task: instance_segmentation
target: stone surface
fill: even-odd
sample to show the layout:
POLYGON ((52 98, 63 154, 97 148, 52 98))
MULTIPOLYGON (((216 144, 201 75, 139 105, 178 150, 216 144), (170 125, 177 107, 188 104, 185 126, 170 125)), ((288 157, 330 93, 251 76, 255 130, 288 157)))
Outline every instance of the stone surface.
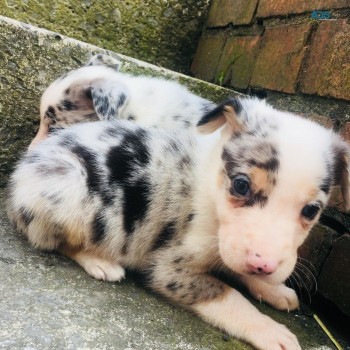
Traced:
POLYGON ((181 72, 187 72, 206 18, 209 6, 209 0, 168 0, 164 1, 142 0, 125 1, 111 0, 101 0, 97 1, 87 0, 47 0, 43 2, 32 0, 0 0, 1 15, 9 17, 63 34, 114 51, 181 72))
POLYGON ((278 15, 297 14, 311 11, 315 10, 332 9, 344 8, 349 7, 349 0, 318 0, 314 1, 296 0, 292 1, 288 0, 280 0, 276 1, 266 0, 260 0, 257 12, 257 17, 269 17, 278 15))
MULTIPOLYGON (((5 185, 8 174, 11 170, 15 161, 26 148, 37 131, 39 123, 39 103, 42 92, 52 81, 71 69, 81 65, 94 53, 104 51, 94 46, 61 36, 57 34, 26 25, 0 16, 0 186, 5 185)), ((233 92, 143 62, 120 55, 119 59, 123 62, 122 70, 137 75, 161 76, 178 81, 186 85, 195 93, 212 100, 221 101, 233 92)))
POLYGON ((324 96, 329 96, 346 100, 350 100, 350 47, 349 43, 350 39, 350 23, 346 20, 336 20, 332 21, 323 21, 318 27, 311 44, 306 62, 303 69, 301 83, 300 87, 302 92, 310 94, 316 94, 324 96))
MULTIPOLYGON (((107 283, 95 280, 88 276, 81 268, 71 261, 57 254, 42 252, 32 249, 23 237, 11 229, 4 212, 4 194, 0 191, 0 334, 0 348, 13 350, 26 349, 50 350, 55 349, 73 350, 78 349, 171 350, 253 350, 249 346, 229 337, 185 310, 171 305, 141 288, 136 278, 127 273, 127 279, 120 283, 107 283)), ((275 311, 264 305, 257 305, 263 312, 268 314, 279 322, 286 324, 291 330, 297 334, 304 350, 332 350, 332 344, 313 319, 298 312, 287 313, 275 311)))
POLYGON ((334 242, 333 247, 329 255, 325 261, 319 278, 319 290, 322 295, 331 300, 345 313, 350 316, 350 262, 350 258, 349 254, 350 248, 350 234, 344 234, 334 242))
POLYGON ((199 42, 191 67, 191 71, 193 75, 197 78, 212 82, 218 82, 217 70, 222 51, 225 44, 226 38, 222 36, 209 36, 207 37, 202 37, 199 42))
POLYGON ((298 76, 307 46, 307 38, 312 24, 304 24, 302 25, 285 25, 266 29, 262 39, 251 82, 252 87, 258 87, 290 93, 295 93, 298 80, 298 76))
MULTIPOLYGON (((306 289, 311 292, 310 294, 316 293, 317 283, 324 261, 331 251, 333 243, 340 235, 335 231, 321 224, 317 224, 312 230, 302 246, 299 249, 298 253, 301 258, 298 262, 298 266, 295 271, 301 280, 300 285, 302 289, 306 289)), ((300 281, 297 278, 296 281, 300 281)))
POLYGON ((207 21, 207 27, 214 27, 227 26, 228 24, 239 25, 243 25, 250 24, 253 19, 258 0, 213 0, 211 4, 207 21))
POLYGON ((235 88, 246 89, 249 85, 254 65, 255 59, 259 46, 260 40, 260 36, 243 36, 241 37, 233 37, 227 38, 218 67, 217 74, 220 80, 215 83, 217 83, 231 86, 235 88))

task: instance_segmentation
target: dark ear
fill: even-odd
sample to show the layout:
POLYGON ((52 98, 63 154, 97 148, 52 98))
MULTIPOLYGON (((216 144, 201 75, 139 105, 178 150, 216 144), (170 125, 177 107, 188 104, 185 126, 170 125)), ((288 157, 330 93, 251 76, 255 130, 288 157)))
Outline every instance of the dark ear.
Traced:
POLYGON ((204 115, 197 124, 197 128, 201 133, 208 134, 213 132, 224 125, 226 125, 226 129, 230 132, 239 132, 243 130, 243 126, 238 117, 242 110, 242 104, 238 98, 231 98, 224 102, 211 111, 204 115))
POLYGON ((120 115, 122 110, 128 102, 129 92, 127 88, 123 83, 114 81, 110 81, 103 79, 92 83, 90 89, 91 93, 91 97, 94 109, 99 119, 102 120, 120 119, 120 115))
POLYGON ((340 187, 344 202, 344 208, 346 211, 350 211, 350 148, 348 144, 342 140, 341 140, 339 136, 336 136, 333 144, 334 164, 334 185, 339 185, 340 187))

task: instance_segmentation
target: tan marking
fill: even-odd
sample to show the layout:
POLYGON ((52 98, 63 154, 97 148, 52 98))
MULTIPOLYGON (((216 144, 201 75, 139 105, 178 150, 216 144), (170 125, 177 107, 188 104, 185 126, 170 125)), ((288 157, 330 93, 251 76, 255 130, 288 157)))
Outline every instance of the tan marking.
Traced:
POLYGON ((232 106, 226 105, 224 109, 222 114, 218 114, 218 116, 212 120, 205 124, 198 127, 198 131, 204 134, 209 134, 213 132, 225 124, 227 125, 223 131, 224 134, 229 135, 239 132, 243 132, 243 125, 238 121, 237 116, 232 106))
POLYGON ((262 190, 266 193, 270 192, 272 188, 272 182, 270 178, 269 174, 266 170, 256 167, 252 167, 250 170, 250 178, 252 182, 253 187, 252 185, 254 191, 256 192, 260 190, 262 190))

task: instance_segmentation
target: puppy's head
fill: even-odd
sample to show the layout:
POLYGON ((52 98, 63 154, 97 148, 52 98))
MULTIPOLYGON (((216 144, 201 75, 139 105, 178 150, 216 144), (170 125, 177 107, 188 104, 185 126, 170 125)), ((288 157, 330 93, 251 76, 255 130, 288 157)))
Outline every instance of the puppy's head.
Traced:
POLYGON ((198 123, 199 130, 207 134, 221 127, 222 143, 219 152, 221 158, 217 168, 217 179, 213 184, 212 192, 215 199, 220 224, 218 233, 220 254, 225 264, 232 270, 240 274, 254 274, 273 283, 280 283, 290 275, 296 262, 298 247, 302 244, 312 227, 317 221, 329 198, 331 189, 334 185, 341 185, 345 206, 349 209, 350 203, 349 180, 349 147, 337 135, 315 123, 292 114, 275 110, 264 102, 256 99, 231 99, 206 115, 198 123))

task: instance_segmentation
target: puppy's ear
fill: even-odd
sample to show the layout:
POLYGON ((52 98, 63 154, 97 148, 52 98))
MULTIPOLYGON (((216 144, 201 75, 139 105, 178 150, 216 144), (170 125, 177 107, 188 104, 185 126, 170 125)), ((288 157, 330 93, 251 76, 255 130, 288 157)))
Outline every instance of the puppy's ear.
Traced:
POLYGON ((344 202, 344 208, 346 211, 350 211, 350 147, 347 143, 340 139, 340 137, 336 135, 333 145, 334 167, 333 171, 334 175, 334 185, 339 185, 340 187, 344 202))
POLYGON ((225 131, 231 133, 235 133, 243 131, 243 125, 238 116, 242 110, 242 105, 239 98, 231 98, 230 99, 221 104, 211 111, 206 114, 201 118, 197 124, 198 131, 204 134, 208 134, 213 132, 219 128, 225 125, 225 131))

